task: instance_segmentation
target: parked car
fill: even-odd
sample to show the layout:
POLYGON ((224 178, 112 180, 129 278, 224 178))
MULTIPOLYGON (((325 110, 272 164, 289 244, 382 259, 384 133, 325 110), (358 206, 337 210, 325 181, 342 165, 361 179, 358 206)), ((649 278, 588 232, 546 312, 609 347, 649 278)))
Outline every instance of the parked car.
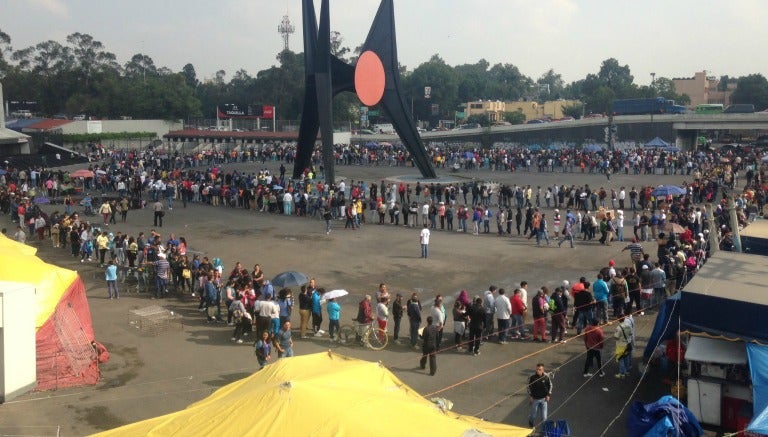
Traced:
POLYGON ((83 121, 87 119, 87 116, 83 114, 79 114, 72 117, 72 120, 77 121, 83 121))

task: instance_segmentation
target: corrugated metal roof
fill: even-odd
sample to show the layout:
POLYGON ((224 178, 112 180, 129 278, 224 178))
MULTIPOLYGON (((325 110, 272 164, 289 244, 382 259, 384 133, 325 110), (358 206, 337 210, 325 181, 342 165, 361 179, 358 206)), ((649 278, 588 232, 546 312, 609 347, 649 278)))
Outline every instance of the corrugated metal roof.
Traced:
POLYGON ((31 129, 45 131, 57 128, 63 125, 67 124, 71 122, 70 120, 52 119, 44 119, 32 124, 28 125, 22 129, 31 129))

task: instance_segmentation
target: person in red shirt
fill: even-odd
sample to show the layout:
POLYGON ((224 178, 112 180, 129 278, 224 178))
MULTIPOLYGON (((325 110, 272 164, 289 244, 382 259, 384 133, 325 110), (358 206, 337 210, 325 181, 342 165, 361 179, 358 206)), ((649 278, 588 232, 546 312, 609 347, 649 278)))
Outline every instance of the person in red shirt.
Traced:
POLYGON ((593 359, 597 359, 597 372, 600 377, 606 376, 602 369, 602 365, 601 352, 603 348, 605 338, 602 329, 598 326, 598 322, 596 319, 592 319, 584 334, 584 343, 587 350, 586 360, 584 366, 583 376, 588 378, 594 376, 589 371, 592 365, 593 359))
POLYGON ((514 330, 513 339, 521 338, 525 340, 526 336, 525 329, 523 321, 524 321, 524 314, 527 307, 521 296, 520 289, 515 289, 511 302, 512 310, 512 318, 513 322, 512 329, 514 330))

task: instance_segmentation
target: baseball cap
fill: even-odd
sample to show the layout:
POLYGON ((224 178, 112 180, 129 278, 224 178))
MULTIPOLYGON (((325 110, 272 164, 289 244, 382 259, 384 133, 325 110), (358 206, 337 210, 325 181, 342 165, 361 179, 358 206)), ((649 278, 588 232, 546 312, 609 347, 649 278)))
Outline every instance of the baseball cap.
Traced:
POLYGON ((647 264, 643 264, 642 267, 642 269, 646 270, 650 268, 648 266, 647 264))

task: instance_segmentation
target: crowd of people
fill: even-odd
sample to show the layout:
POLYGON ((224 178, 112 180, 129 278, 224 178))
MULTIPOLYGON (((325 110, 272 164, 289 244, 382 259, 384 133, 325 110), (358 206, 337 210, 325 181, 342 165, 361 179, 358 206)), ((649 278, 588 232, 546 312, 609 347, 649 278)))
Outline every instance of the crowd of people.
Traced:
MULTIPOLYGON (((482 296, 460 292, 448 312, 441 294, 424 307, 418 294, 390 296, 386 284, 360 301, 356 319, 359 326, 373 325, 392 334, 396 343, 404 343, 400 336, 401 322, 409 320, 407 344, 421 351, 421 367, 433 375, 437 372, 437 355, 451 348, 478 357, 483 342, 495 341, 502 345, 512 341, 567 342, 569 328, 582 336, 587 352, 583 375, 590 378, 593 361, 597 361, 596 375, 604 376, 601 352, 606 339, 602 329, 612 318, 615 322, 615 355, 618 360, 617 379, 625 378, 631 370, 631 353, 634 346, 634 318, 682 287, 707 259, 711 232, 716 232, 722 248, 728 249, 731 225, 727 211, 727 195, 733 194, 740 227, 759 216, 765 201, 764 169, 733 160, 721 162, 717 155, 698 157, 686 153, 671 159, 652 154, 595 155, 606 159, 594 170, 607 176, 616 171, 641 171, 649 161, 651 173, 658 163, 692 177, 681 196, 653 196, 654 186, 594 188, 589 185, 540 187, 473 182, 459 184, 381 184, 353 181, 327 185, 314 178, 314 169, 307 169, 302 180, 287 180, 283 164, 277 176, 264 169, 254 174, 220 169, 214 159, 205 170, 181 158, 182 166, 167 164, 166 159, 150 153, 111 153, 106 163, 92 167, 95 177, 84 180, 85 190, 118 195, 100 204, 101 224, 92 222, 71 208, 76 202, 64 200, 65 211, 46 215, 34 201, 34 190, 55 198, 71 179, 65 172, 40 169, 9 169, 0 176, 0 209, 18 224, 15 239, 26 242, 26 232, 85 262, 104 268, 108 299, 119 299, 119 276, 137 273, 154 282, 153 299, 162 299, 173 293, 194 298, 208 323, 231 326, 231 341, 240 345, 251 334, 257 359, 262 367, 274 359, 293 356, 293 307, 298 304, 300 338, 325 336, 324 316, 330 340, 339 340, 341 306, 333 299, 324 299, 325 290, 313 279, 296 290, 276 288, 256 263, 250 271, 238 261, 228 270, 221 259, 191 252, 184 237, 152 231, 129 235, 109 228, 126 220, 132 198, 145 199, 172 210, 176 201, 283 214, 323 218, 330 233, 332 219, 346 219, 346 227, 356 229, 367 223, 420 226, 428 230, 461 232, 481 234, 535 238, 538 245, 550 244, 550 234, 558 243, 595 240, 599 232, 601 244, 621 242, 629 253, 625 269, 612 261, 592 278, 583 277, 572 285, 566 280, 552 290, 545 286, 530 292, 526 281, 508 291, 492 285, 482 296), (453 344, 446 348, 443 338, 450 331, 449 312, 453 322, 453 344), (744 183, 736 193, 738 170, 746 170, 744 183)), ((539 171, 573 171, 570 165, 538 155, 539 171)), ((551 386, 539 387, 538 379, 530 384, 532 402, 550 398, 551 386)), ((495 170, 519 169, 506 163, 502 155, 495 155, 495 170)), ((546 421, 546 407, 537 401, 530 423, 540 415, 546 421)), ((582 155, 566 153, 567 160, 589 161, 582 155)), ((288 151, 271 151, 290 162, 288 151)))

